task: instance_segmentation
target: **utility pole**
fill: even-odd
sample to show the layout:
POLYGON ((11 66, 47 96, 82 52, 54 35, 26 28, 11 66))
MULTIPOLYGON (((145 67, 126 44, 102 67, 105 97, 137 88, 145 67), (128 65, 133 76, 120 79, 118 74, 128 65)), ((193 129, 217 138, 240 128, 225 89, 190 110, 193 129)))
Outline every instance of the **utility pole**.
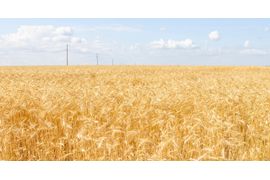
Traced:
POLYGON ((67 43, 66 50, 66 63, 67 67, 69 64, 68 59, 69 61, 68 56, 69 55, 68 52, 69 49, 67 48, 69 48, 67 43))
POLYGON ((112 65, 114 65, 114 59, 112 57, 112 65))
POLYGON ((97 65, 99 65, 98 53, 96 53, 96 57, 97 65))

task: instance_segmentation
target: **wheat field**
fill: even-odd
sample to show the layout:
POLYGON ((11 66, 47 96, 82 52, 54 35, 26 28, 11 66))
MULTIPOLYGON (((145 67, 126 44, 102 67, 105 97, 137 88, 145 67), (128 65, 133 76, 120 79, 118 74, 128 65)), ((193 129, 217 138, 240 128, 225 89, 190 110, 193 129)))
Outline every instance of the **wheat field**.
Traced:
POLYGON ((0 160, 7 160, 270 160, 270 67, 212 67, 168 66, 72 66, 68 67, 54 66, 48 67, 0 67, 0 160))

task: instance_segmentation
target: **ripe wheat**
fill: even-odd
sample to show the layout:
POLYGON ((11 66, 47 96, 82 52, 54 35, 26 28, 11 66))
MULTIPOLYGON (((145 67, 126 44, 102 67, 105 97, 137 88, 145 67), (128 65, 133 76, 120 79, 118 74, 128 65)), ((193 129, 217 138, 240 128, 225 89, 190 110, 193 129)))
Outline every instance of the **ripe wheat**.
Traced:
POLYGON ((186 67, 168 66, 164 67, 154 66, 110 66, 83 67, 0 67, 0 160, 7 160, 270 160, 270 69, 266 67, 186 67))

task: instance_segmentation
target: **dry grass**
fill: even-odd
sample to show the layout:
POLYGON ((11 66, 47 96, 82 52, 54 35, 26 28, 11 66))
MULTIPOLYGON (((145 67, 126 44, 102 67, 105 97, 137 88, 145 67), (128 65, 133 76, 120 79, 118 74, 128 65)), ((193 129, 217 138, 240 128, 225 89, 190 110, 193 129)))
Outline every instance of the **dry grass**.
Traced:
POLYGON ((270 160, 270 68, 264 67, 137 67, 125 66, 104 67, 0 67, 0 159, 5 160, 270 160))

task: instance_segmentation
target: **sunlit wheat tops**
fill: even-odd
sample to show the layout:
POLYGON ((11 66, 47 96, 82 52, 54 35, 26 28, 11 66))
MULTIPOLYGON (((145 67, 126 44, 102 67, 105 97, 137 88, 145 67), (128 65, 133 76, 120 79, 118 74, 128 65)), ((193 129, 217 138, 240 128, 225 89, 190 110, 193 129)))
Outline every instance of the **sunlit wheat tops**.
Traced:
POLYGON ((266 67, 177 67, 117 66, 109 67, 100 66, 96 67, 0 67, 0 160, 7 160, 270 160, 270 69, 266 67))

